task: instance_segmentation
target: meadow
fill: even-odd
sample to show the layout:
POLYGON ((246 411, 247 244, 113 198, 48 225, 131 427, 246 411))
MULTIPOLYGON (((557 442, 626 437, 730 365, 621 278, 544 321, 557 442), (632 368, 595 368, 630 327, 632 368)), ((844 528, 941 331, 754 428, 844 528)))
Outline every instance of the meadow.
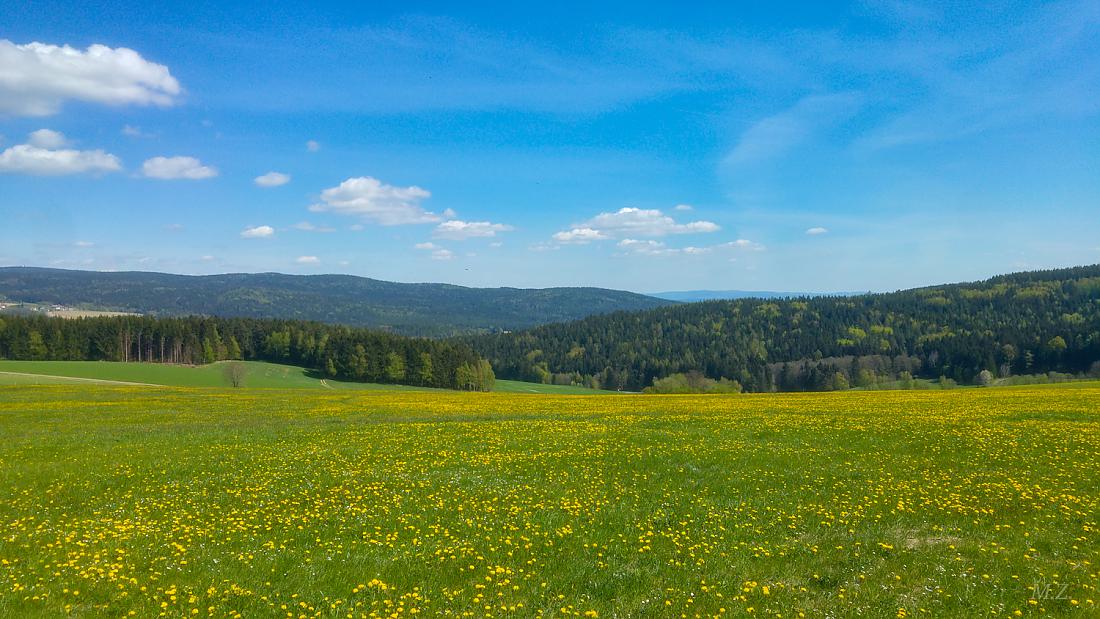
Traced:
MULTIPOLYGON (((126 363, 103 361, 32 361, 0 359, 0 385, 19 384, 77 384, 122 382, 149 385, 186 387, 230 387, 230 382, 224 373, 224 362, 196 366, 159 363, 126 363)), ((382 390, 393 391, 439 391, 430 387, 418 387, 394 384, 378 384, 330 379, 323 379, 316 373, 302 367, 258 361, 240 361, 246 368, 243 387, 250 388, 382 390)), ((582 394, 614 393, 573 386, 561 386, 509 380, 497 380, 493 391, 507 393, 582 394)))
POLYGON ((759 616, 790 617, 1097 616, 1100 612, 1100 389, 1096 384, 1015 388, 715 396, 574 396, 429 392, 172 388, 87 385, 0 386, 0 616, 167 617, 578 616, 631 617, 759 616))

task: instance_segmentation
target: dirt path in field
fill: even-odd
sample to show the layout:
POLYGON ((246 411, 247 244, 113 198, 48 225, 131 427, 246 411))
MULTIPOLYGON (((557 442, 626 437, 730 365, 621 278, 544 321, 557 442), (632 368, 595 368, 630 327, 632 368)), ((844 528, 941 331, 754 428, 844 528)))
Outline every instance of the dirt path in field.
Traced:
POLYGON ((159 387, 164 385, 148 383, 122 381, 65 376, 18 372, 0 371, 0 375, 9 375, 26 377, 58 379, 101 384, 127 385, 134 386, 155 386, 159 387))
POLYGON ((325 381, 327 380, 325 379, 320 379, 320 382, 323 387, 330 389, 335 389, 325 381))

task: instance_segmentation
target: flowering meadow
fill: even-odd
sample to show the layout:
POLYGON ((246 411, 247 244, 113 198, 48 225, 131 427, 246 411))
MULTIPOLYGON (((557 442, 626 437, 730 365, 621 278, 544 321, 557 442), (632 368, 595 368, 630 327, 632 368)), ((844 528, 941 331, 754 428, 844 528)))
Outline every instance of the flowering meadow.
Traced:
POLYGON ((720 396, 571 396, 390 392, 322 392, 51 385, 0 387, 0 617, 268 617, 509 616, 710 617, 1100 616, 1100 388, 1056 386, 976 390, 720 396))

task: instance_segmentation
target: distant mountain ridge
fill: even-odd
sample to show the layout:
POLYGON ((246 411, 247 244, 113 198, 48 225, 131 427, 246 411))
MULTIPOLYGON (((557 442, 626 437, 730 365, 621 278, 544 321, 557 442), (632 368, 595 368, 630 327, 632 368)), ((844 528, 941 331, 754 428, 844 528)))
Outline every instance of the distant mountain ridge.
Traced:
POLYGON ((438 283, 396 283, 349 275, 291 275, 275 273, 246 273, 194 276, 149 272, 100 272, 27 267, 0 267, 0 299, 32 303, 55 303, 73 307, 115 310, 166 316, 190 314, 235 317, 300 319, 383 329, 406 335, 438 336, 521 329, 616 311, 649 309, 669 305, 673 302, 631 292, 585 287, 566 287, 539 289, 501 288, 474 288, 438 283))
POLYGON ((866 293, 863 291, 819 292, 809 292, 803 291, 797 292, 767 291, 727 290, 687 290, 685 291, 673 291, 646 293, 650 296, 671 301, 684 302, 694 302, 716 300, 724 300, 750 298, 773 299, 832 296, 852 296, 866 293))

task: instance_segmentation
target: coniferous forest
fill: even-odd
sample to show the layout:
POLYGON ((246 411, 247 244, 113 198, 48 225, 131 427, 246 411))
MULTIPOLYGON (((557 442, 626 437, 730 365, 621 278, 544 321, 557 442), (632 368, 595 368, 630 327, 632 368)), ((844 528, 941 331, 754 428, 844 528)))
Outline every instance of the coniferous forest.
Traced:
POLYGON ((916 377, 975 384, 982 377, 1055 372, 1080 373, 1100 371, 1100 265, 1012 274, 974 283, 937 286, 884 294, 786 299, 747 299, 694 303, 638 312, 619 312, 512 333, 469 338, 469 343, 490 361, 501 378, 591 386, 610 389, 640 390, 672 374, 697 372, 709 378, 736 380, 748 391, 819 391, 869 385, 887 380, 909 381, 916 377))
POLYGON ((69 319, 38 316, 7 316, 0 319, 0 358, 31 360, 74 360, 200 364, 233 359, 269 361, 306 367, 328 377, 358 381, 486 391, 492 387, 492 369, 465 344, 458 342, 405 337, 378 331, 312 322, 265 319, 201 317, 157 318, 142 316, 122 316, 69 319))

